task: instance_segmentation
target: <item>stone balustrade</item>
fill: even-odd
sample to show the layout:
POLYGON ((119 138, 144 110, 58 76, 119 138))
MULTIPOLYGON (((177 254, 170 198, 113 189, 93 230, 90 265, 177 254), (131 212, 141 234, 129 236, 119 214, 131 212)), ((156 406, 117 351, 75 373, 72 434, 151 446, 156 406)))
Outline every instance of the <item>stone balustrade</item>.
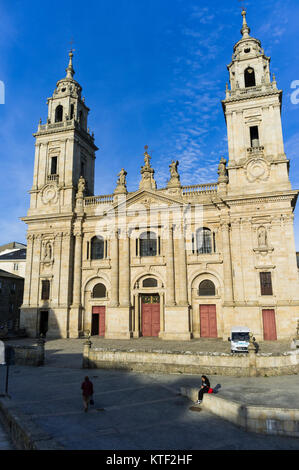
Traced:
POLYGON ((217 191, 218 183, 211 183, 209 184, 203 184, 195 185, 183 186, 182 189, 182 195, 185 196, 190 196, 204 193, 209 194, 218 192, 217 191))
POLYGON ((85 197, 84 200, 84 205, 85 207, 89 206, 93 206, 101 204, 112 204, 113 202, 113 194, 108 195, 93 196, 85 197))

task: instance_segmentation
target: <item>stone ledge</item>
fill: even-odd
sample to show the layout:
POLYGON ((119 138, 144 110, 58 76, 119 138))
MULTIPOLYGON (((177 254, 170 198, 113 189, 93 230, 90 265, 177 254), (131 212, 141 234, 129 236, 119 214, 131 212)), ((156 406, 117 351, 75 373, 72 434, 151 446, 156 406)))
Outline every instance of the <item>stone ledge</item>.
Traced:
POLYGON ((235 355, 224 353, 215 353, 191 352, 151 350, 135 350, 110 349, 102 348, 92 349, 86 344, 84 347, 82 368, 89 368, 118 369, 142 372, 197 374, 235 376, 243 377, 256 376, 267 376, 288 375, 297 374, 299 371, 299 351, 293 351, 289 353, 283 353, 279 355, 260 355, 253 352, 235 355))
MULTIPOLYGON (((247 405, 210 394, 205 394, 202 401, 201 407, 226 420, 238 426, 243 428, 247 431, 271 435, 276 435, 294 437, 299 437, 299 409, 272 408, 268 408, 264 406, 251 405, 247 405)), ((181 395, 185 396, 194 402, 198 399, 198 388, 181 387, 180 390, 181 395)))
POLYGON ((16 410, 13 404, 8 398, 0 399, 0 420, 3 424, 5 429, 8 433, 15 447, 19 450, 62 450, 65 448, 48 434, 41 430, 37 424, 26 415, 19 410, 16 410))

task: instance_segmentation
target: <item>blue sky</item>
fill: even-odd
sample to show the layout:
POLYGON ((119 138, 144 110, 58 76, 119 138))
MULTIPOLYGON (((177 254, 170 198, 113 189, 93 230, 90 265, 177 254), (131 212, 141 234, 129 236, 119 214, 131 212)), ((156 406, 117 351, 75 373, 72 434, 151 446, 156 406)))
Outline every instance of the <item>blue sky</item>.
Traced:
MULTIPOLYGON (((172 159, 178 159, 182 184, 217 182, 217 167, 221 155, 227 156, 227 137, 221 102, 225 95, 225 85, 228 80, 226 65, 230 63, 234 44, 239 40, 242 22, 240 1, 234 0, 91 0, 87 2, 35 1, 0 0, 0 80, 5 83, 5 104, 0 106, 0 244, 15 240, 25 242, 26 225, 18 219, 27 212, 32 181, 34 157, 34 134, 40 117, 45 122, 47 114, 46 98, 52 95, 57 81, 65 76, 70 40, 74 40, 74 60, 75 78, 81 84, 87 104, 90 108, 89 127, 95 134, 96 143, 100 149, 97 153, 95 194, 109 194, 114 190, 118 173, 123 166, 128 173, 128 189, 132 191, 138 187, 145 143, 149 146, 158 187, 165 184, 169 176, 168 166, 172 159)), ((282 116, 286 154, 291 161, 290 178, 294 189, 299 188, 299 106, 291 103, 291 83, 299 78, 297 47, 299 40, 298 19, 299 5, 297 0, 275 0, 258 2, 246 1, 248 23, 251 28, 251 35, 260 39, 266 54, 271 56, 271 70, 276 76, 278 87, 284 91, 282 116)), ((295 217, 296 247, 299 251, 299 208, 295 217)))

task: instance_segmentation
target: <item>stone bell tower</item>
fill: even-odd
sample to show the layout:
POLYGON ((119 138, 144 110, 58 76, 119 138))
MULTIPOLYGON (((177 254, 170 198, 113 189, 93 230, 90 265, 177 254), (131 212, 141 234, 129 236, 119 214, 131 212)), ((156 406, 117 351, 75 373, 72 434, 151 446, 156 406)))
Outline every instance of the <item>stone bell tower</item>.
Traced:
POLYGON ((282 191, 291 189, 288 174, 288 160, 285 156, 281 120, 281 113, 282 91, 278 90, 274 74, 272 80, 270 73, 270 58, 266 56, 259 40, 250 36, 250 29, 246 20, 246 11, 242 10, 243 24, 241 31, 242 37, 235 45, 232 60, 228 67, 230 82, 230 88, 227 84, 226 97, 222 103, 227 125, 229 158, 228 168, 229 178, 228 194, 251 194, 276 190, 282 191))
POLYGON ((33 135, 36 139, 36 144, 33 186, 31 190, 31 202, 28 216, 38 214, 41 210, 45 213, 68 212, 74 208, 76 188, 80 176, 85 177, 86 187, 86 195, 94 195, 94 170, 95 152, 97 148, 94 143, 94 137, 90 134, 87 124, 89 109, 81 95, 82 89, 79 83, 74 79, 73 54, 72 49, 69 54, 69 62, 66 72, 66 77, 57 82, 53 95, 47 100, 48 108, 47 122, 43 125, 40 119, 37 132, 33 135))
POLYGON ((73 319, 75 307, 77 318, 80 311, 80 304, 79 300, 81 289, 77 289, 80 270, 76 266, 81 263, 82 233, 82 208, 84 196, 94 195, 94 171, 96 146, 87 126, 89 109, 81 96, 82 88, 74 78, 73 59, 73 50, 69 54, 69 61, 65 77, 57 82, 53 95, 47 100, 48 108, 47 122, 43 125, 40 120, 36 134, 34 173, 30 204, 27 216, 22 219, 28 226, 27 237, 27 257, 23 304, 21 312, 21 323, 31 337, 49 331, 48 335, 65 337, 78 335, 78 318, 73 319))

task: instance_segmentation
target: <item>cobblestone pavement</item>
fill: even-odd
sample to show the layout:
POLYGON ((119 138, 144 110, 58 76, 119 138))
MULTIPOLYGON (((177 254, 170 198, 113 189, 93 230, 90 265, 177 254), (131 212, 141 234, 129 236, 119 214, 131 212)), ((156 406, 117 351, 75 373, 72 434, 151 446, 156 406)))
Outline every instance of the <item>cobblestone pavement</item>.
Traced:
MULTIPOLYGON (((129 372, 105 370, 83 370, 48 366, 42 367, 14 366, 11 371, 9 391, 14 409, 20 410, 41 430, 51 436, 67 450, 99 450, 103 449, 126 450, 169 450, 198 450, 299 450, 299 439, 263 435, 246 432, 242 429, 204 410, 200 412, 193 412, 189 409, 192 404, 188 399, 177 394, 181 386, 199 386, 199 377, 191 376, 156 374, 140 374, 129 372), (88 413, 84 413, 80 387, 82 380, 87 373, 94 384, 94 396, 95 404, 88 413)), ((252 393, 255 389, 254 396, 258 396, 257 390, 267 387, 271 388, 273 381, 269 377, 266 384, 261 377, 250 382, 252 393)), ((221 394, 229 384, 233 389, 231 378, 213 377, 212 384, 218 382, 222 383, 221 394)), ((288 390, 291 386, 291 378, 285 378, 288 390)), ((275 387, 281 387, 281 378, 274 378, 279 379, 275 387)), ((240 381, 246 386, 249 378, 240 381)), ((0 382, 4 381, 0 371, 0 382)), ((273 404, 273 395, 269 398, 273 404)), ((298 389, 298 383, 293 385, 298 389)))
POLYGON ((0 451, 5 450, 14 450, 14 448, 4 428, 0 421, 0 451))

